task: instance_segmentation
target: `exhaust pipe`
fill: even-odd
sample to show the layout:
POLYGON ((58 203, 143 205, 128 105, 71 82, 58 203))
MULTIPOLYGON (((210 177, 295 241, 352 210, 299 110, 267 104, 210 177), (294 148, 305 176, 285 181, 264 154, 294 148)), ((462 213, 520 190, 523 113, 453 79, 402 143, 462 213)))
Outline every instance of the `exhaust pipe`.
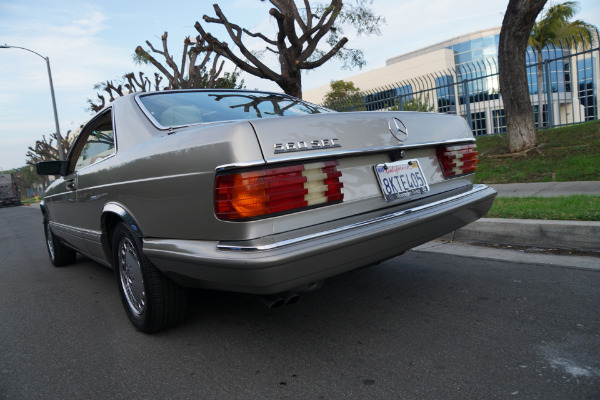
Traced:
POLYGON ((270 309, 272 309, 280 307, 284 305, 285 304, 285 300, 282 296, 281 294, 276 294, 274 295, 270 295, 262 296, 262 300, 266 307, 270 309))
POLYGON ((316 291, 321 288, 323 284, 323 280, 315 282, 301 286, 289 291, 281 293, 270 295, 262 296, 262 300, 267 308, 272 309, 280 307, 284 305, 289 305, 294 304, 298 302, 300 298, 300 294, 316 291))
POLYGON ((289 305, 294 304, 298 302, 300 298, 300 296, 298 293, 294 292, 288 292, 286 295, 284 300, 286 305, 289 305))
POLYGON ((262 300, 266 307, 270 309, 274 309, 280 307, 284 305, 289 305, 294 304, 299 301, 300 295, 296 292, 284 292, 284 293, 262 296, 262 300))

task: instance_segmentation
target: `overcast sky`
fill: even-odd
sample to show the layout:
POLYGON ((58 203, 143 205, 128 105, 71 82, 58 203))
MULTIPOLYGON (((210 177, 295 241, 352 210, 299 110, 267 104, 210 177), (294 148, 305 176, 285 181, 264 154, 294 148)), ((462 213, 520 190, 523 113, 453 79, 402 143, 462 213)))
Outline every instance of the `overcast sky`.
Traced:
MULTIPOLYGON (((184 37, 198 35, 193 25, 205 14, 215 16, 211 3, 218 2, 229 20, 251 30, 267 34, 274 31, 274 23, 268 16, 270 3, 257 0, 170 1, 60 0, 0 0, 0 44, 28 48, 50 59, 62 136, 91 118, 86 100, 95 98, 94 84, 119 77, 128 72, 140 70, 131 60, 136 45, 144 45, 147 40, 159 47, 162 32, 169 31, 170 51, 179 54, 184 37)), ((375 0, 372 6, 377 13, 386 17, 387 24, 381 28, 383 35, 357 38, 349 31, 345 32, 350 39, 349 46, 364 50, 367 65, 362 70, 346 71, 335 61, 303 75, 303 89, 307 90, 330 82, 384 66, 386 59, 474 31, 500 26, 508 0, 428 0, 375 0)), ((0 49, 0 169, 18 168, 25 165, 27 146, 33 146, 36 140, 55 131, 46 64, 42 58, 20 49, 0 49)), ((600 26, 600 0, 582 0, 577 17, 595 25, 600 26)), ((243 74, 247 88, 281 91, 274 83, 243 74)), ((223 32, 213 25, 206 25, 205 29, 225 39, 223 32)), ((260 43, 255 42, 250 47, 260 51, 260 43)))

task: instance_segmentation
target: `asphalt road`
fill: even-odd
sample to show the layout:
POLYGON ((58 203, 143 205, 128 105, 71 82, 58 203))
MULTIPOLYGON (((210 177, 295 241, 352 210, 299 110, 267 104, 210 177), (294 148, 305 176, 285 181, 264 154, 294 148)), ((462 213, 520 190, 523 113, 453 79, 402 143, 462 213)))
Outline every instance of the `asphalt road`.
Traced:
POLYGON ((134 331, 121 307, 115 281, 110 270, 82 257, 73 267, 53 268, 46 255, 39 209, 31 207, 0 208, 0 399, 485 399, 600 399, 600 271, 487 260, 459 256, 410 252, 373 268, 363 269, 329 280, 319 292, 305 295, 297 304, 275 310, 267 310, 256 296, 199 291, 193 293, 190 317, 184 324, 153 337, 134 331))

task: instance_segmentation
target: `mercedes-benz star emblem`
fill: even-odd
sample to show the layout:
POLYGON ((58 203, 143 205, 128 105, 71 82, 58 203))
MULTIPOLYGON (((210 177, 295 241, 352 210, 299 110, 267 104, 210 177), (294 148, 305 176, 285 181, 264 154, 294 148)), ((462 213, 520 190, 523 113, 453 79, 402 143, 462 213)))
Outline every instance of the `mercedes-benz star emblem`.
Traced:
POLYGON ((398 140, 402 142, 406 141, 408 137, 408 130, 404 123, 398 118, 394 117, 388 120, 388 126, 392 135, 398 140))

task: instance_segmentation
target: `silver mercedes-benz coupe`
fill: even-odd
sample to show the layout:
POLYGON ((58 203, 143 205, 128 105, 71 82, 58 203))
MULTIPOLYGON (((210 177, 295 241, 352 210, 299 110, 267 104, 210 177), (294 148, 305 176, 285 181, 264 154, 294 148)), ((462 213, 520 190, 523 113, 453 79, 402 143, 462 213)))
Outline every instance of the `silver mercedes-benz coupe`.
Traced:
POLYGON ((338 113, 283 94, 240 90, 184 90, 131 94, 118 99, 94 117, 82 130, 66 160, 38 163, 39 174, 58 176, 46 191, 41 206, 49 256, 55 267, 74 262, 78 252, 114 270, 124 308, 135 327, 144 332, 156 332, 182 320, 186 307, 186 287, 205 288, 268 295, 278 303, 319 286, 323 279, 388 259, 470 223, 487 214, 497 192, 486 186, 472 184, 479 157, 473 136, 463 117, 430 113, 404 112, 362 112, 338 113))

